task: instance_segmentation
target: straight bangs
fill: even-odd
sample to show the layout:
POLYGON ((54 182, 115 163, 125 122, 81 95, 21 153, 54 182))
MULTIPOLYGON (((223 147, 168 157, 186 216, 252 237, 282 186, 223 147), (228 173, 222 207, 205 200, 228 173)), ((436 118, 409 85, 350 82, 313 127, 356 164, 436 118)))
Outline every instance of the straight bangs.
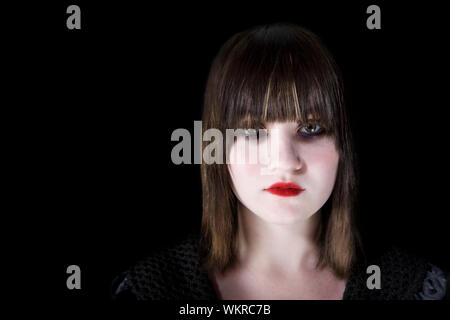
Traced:
POLYGON ((245 35, 237 34, 228 49, 229 56, 223 58, 228 62, 224 64, 221 80, 223 91, 219 95, 225 99, 221 104, 222 110, 222 129, 253 128, 257 129, 266 122, 281 122, 292 121, 303 125, 312 119, 326 129, 326 134, 338 138, 341 125, 342 92, 337 67, 324 46, 317 46, 318 38, 303 29, 296 30, 290 34, 284 29, 271 28, 259 30, 245 35))

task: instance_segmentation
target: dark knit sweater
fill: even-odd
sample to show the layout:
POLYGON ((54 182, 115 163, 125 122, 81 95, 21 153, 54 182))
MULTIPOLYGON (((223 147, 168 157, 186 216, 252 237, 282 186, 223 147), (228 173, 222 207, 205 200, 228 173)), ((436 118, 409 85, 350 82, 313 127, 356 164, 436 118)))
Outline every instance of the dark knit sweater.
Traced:
MULTIPOLYGON (((137 264, 129 270, 117 276, 112 285, 112 299, 117 300, 219 300, 205 270, 200 266, 198 256, 198 237, 192 234, 184 240, 177 244, 159 251, 137 264)), ((362 263, 355 265, 347 281, 343 297, 344 300, 434 300, 449 299, 449 293, 450 274, 418 257, 407 253, 397 248, 391 248, 370 263, 362 263), (370 275, 366 273, 367 266, 372 264, 379 265, 381 272, 381 289, 368 289, 366 283, 367 279, 370 275)))

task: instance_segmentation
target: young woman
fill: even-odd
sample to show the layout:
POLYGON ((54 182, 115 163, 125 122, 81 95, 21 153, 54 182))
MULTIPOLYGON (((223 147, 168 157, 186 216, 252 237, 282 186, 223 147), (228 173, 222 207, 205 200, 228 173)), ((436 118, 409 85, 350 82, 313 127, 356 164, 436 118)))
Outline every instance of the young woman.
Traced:
POLYGON ((346 107, 344 102, 342 80, 335 62, 319 38, 309 31, 291 24, 274 24, 255 28, 236 34, 221 49, 213 63, 207 84, 203 114, 203 130, 218 129, 225 138, 227 129, 244 129, 226 146, 226 163, 202 163, 203 212, 200 236, 191 235, 183 243, 160 251, 119 277, 113 289, 115 298, 127 296, 137 299, 441 299, 446 296, 449 275, 437 267, 398 249, 393 249, 370 261, 364 258, 354 219, 357 190, 357 169, 346 107), (372 281, 366 271, 368 266, 375 266, 372 281), (250 154, 258 149, 257 161, 249 161, 250 154), (259 135, 251 134, 262 128, 259 135))

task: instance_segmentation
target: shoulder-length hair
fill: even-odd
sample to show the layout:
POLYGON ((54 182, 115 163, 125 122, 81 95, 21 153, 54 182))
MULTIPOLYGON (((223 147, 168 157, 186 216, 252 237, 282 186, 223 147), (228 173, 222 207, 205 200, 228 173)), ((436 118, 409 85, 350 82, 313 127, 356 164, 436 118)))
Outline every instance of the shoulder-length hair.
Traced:
MULTIPOLYGON (((224 44, 213 61, 205 91, 202 121, 202 129, 216 128, 225 133, 225 129, 248 128, 257 128, 262 121, 286 121, 305 122, 311 114, 327 129, 327 134, 333 137, 339 153, 338 171, 334 188, 330 197, 321 209, 321 220, 317 233, 317 239, 320 250, 318 267, 329 266, 338 277, 346 277, 350 272, 360 241, 354 222, 354 212, 357 182, 353 144, 344 98, 342 80, 339 70, 330 53, 315 34, 301 27, 288 23, 280 23, 260 26, 236 34, 224 44)), ((236 252, 237 216, 237 198, 232 189, 232 181, 226 164, 210 164, 202 163, 201 168, 203 210, 202 215, 200 246, 200 254, 203 267, 209 270, 213 269, 222 272, 233 261, 236 252)))

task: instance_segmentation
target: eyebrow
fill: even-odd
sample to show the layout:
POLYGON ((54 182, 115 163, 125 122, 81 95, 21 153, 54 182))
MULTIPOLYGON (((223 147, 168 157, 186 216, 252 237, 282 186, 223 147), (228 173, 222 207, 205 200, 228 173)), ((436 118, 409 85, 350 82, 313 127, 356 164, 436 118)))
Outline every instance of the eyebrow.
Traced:
POLYGON ((316 119, 313 114, 308 114, 308 119, 311 117, 316 120, 320 120, 320 116, 319 115, 316 119))
MULTIPOLYGON (((307 118, 306 122, 309 121, 320 122, 321 120, 321 118, 319 117, 308 116, 308 120, 307 118)), ((305 122, 300 120, 296 122, 299 124, 303 124, 305 122)))

